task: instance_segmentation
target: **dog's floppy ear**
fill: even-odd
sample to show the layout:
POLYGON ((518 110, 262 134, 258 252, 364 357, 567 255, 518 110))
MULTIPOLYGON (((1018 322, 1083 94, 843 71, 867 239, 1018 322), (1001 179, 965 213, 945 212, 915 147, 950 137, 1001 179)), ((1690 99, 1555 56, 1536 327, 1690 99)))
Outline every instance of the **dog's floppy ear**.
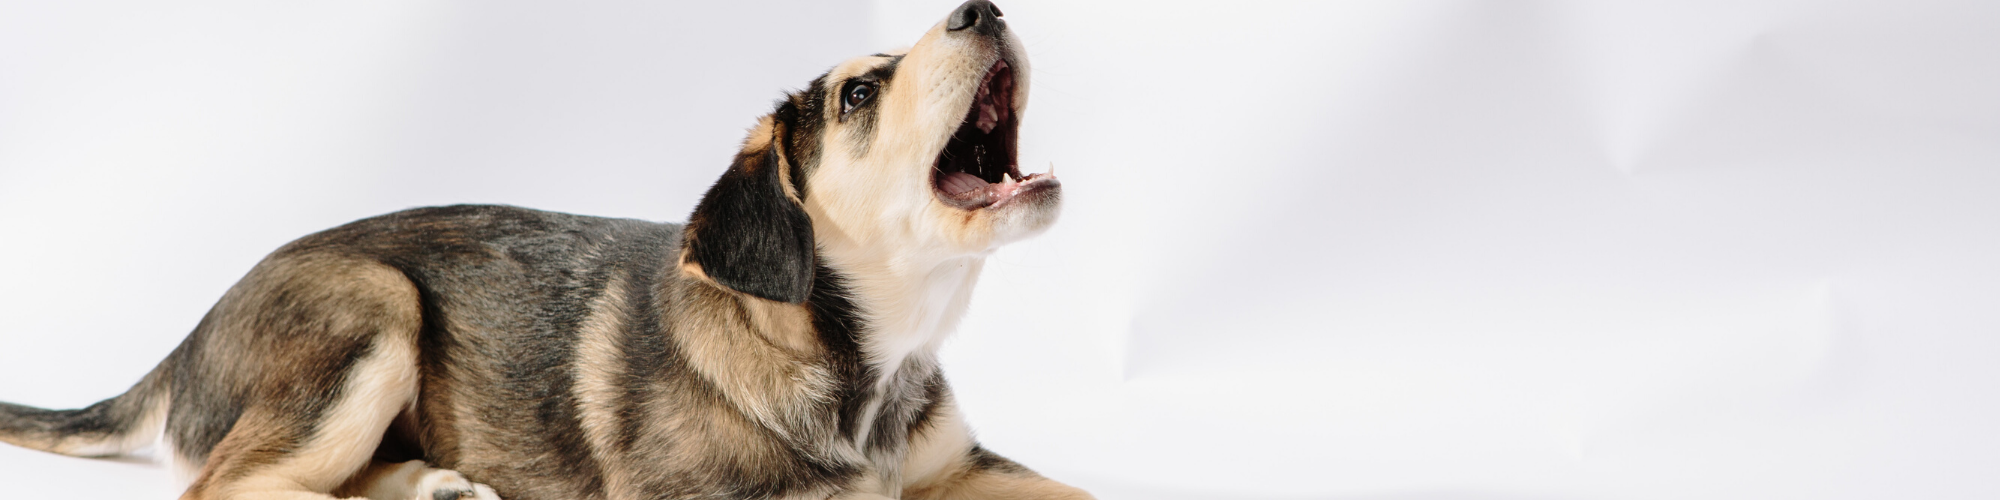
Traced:
POLYGON ((790 303, 802 303, 810 293, 814 271, 815 246, 811 220, 801 205, 799 187, 793 177, 799 175, 786 152, 787 137, 797 113, 788 113, 789 103, 765 119, 754 129, 729 169, 711 187, 696 208, 687 225, 684 259, 698 265, 709 278, 724 286, 759 298, 790 303))

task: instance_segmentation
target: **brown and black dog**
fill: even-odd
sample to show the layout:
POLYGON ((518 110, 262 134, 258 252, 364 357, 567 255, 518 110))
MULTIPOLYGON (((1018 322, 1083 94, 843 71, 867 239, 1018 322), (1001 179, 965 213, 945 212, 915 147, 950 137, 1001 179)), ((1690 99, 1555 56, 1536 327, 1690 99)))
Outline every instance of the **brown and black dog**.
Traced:
POLYGON ((366 219, 302 238, 274 251, 225 294, 182 344, 127 393, 80 410, 53 411, 0 403, 0 441, 75 456, 115 456, 155 443, 190 481, 184 499, 316 499, 355 495, 381 500, 758 498, 1090 498, 981 448, 970 435, 934 359, 939 342, 957 326, 984 260, 996 247, 1044 231, 1058 216, 1061 189, 1052 174, 1021 175, 1016 162, 1017 129, 1028 97, 1029 69, 1021 45, 990 2, 974 0, 955 9, 908 51, 849 59, 781 102, 751 130, 733 164, 708 191, 685 226, 544 212, 504 206, 457 206, 415 209, 366 219))

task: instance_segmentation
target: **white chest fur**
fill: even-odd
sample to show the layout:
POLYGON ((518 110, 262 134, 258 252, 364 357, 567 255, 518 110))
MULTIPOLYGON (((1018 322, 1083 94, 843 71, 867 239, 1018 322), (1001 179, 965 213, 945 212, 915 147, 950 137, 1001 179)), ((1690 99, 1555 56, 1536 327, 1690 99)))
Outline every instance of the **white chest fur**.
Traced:
POLYGON ((876 376, 868 402, 864 405, 856 445, 865 450, 874 424, 885 402, 884 396, 898 393, 892 386, 900 377, 898 372, 913 355, 931 357, 941 343, 956 328, 966 309, 984 261, 983 256, 948 259, 924 269, 911 269, 907 274, 887 273, 851 280, 857 304, 863 312, 866 327, 862 340, 862 348, 866 361, 876 376))

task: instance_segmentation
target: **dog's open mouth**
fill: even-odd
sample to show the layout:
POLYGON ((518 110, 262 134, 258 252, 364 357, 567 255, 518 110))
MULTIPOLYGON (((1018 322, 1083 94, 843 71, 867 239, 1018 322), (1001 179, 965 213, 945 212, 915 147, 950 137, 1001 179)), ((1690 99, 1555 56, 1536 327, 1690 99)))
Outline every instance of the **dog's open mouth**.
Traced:
POLYGON ((994 64, 984 76, 965 118, 936 159, 933 169, 933 186, 938 198, 948 205, 969 210, 1002 205, 1020 195, 1056 186, 1054 175, 1040 173, 1023 176, 1017 166, 1018 120, 1014 110, 1014 70, 1003 60, 994 64))

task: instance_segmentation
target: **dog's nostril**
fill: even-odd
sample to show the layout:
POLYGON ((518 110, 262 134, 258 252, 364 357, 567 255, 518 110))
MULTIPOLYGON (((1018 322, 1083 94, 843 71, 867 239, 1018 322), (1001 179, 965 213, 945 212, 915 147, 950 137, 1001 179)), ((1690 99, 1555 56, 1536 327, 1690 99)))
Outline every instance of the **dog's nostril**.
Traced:
POLYGON ((988 3, 987 6, 989 9, 992 16, 996 18, 1003 17, 1005 16, 998 8, 996 4, 988 3))
POLYGON ((950 21, 947 27, 948 31, 957 31, 976 26, 981 21, 981 17, 989 15, 998 17, 998 10, 991 2, 984 0, 971 0, 958 7, 950 16, 950 21))

